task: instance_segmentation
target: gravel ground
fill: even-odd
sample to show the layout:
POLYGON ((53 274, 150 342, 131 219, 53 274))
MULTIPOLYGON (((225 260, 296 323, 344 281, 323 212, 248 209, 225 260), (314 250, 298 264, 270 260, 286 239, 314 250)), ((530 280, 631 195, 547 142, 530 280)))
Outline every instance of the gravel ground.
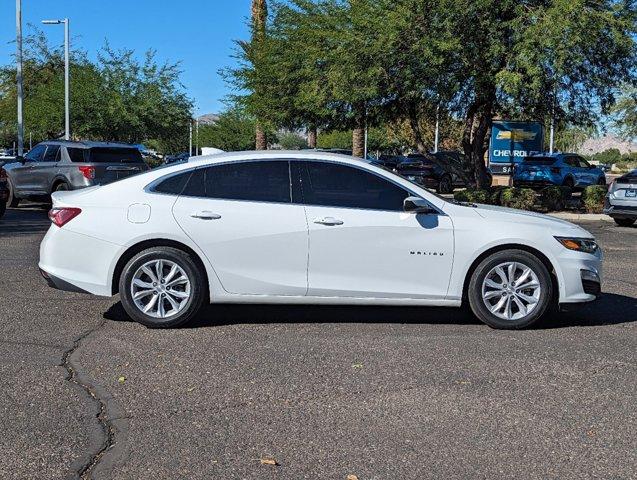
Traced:
POLYGON ((604 297, 576 311, 552 316, 535 330, 512 332, 492 331, 461 310, 424 308, 241 306, 211 306, 188 328, 170 331, 150 330, 127 320, 117 299, 100 299, 48 289, 36 268, 39 242, 48 224, 44 211, 34 206, 10 211, 0 223, 0 374, 4 384, 0 394, 0 479, 65 478, 81 475, 95 478, 344 479, 353 474, 359 479, 486 478, 637 478, 636 414, 637 228, 619 228, 607 222, 581 223, 597 236, 606 254, 604 297))

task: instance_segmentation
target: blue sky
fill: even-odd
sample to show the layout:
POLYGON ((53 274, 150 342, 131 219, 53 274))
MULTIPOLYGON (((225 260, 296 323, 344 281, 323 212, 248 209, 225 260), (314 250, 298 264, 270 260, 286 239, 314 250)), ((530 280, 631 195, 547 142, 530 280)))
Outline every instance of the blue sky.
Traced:
MULTIPOLYGON (((181 61, 182 81, 195 104, 195 114, 217 112, 223 108, 222 101, 228 90, 218 73, 219 69, 235 63, 231 56, 234 49, 233 40, 247 38, 246 20, 250 12, 250 0, 22 0, 23 18, 23 27, 25 34, 29 32, 29 23, 42 27, 51 41, 63 43, 63 26, 40 26, 41 19, 69 17, 70 21, 72 44, 87 51, 90 58, 94 58, 97 51, 107 39, 113 48, 133 48, 140 56, 149 48, 157 49, 158 60, 181 61)), ((0 64, 6 64, 12 61, 12 55, 15 50, 15 6, 15 0, 0 0, 0 64)))

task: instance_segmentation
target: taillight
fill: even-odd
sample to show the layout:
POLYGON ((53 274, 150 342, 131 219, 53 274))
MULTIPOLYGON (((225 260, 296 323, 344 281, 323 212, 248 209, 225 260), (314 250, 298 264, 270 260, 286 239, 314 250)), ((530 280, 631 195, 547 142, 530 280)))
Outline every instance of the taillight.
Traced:
POLYGON ((91 166, 79 166, 78 168, 81 173, 82 173, 84 177, 91 180, 95 178, 95 168, 91 166))
POLYGON ((551 172, 555 174, 559 174, 561 170, 560 167, 551 167, 551 172))
POLYGON ((81 213, 81 208, 54 208, 49 211, 49 218, 56 226, 61 227, 63 226, 81 213))

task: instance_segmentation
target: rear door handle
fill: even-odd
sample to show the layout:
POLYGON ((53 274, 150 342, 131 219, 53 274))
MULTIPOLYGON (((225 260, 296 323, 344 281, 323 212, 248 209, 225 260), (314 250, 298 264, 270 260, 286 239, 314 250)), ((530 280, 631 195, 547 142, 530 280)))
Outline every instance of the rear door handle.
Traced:
POLYGON ((327 225, 330 226, 342 225, 345 223, 341 220, 333 217, 324 217, 322 218, 318 218, 314 220, 314 223, 317 224, 327 225))
POLYGON ((208 211, 199 211, 201 212, 196 212, 190 215, 193 219, 194 218, 205 220, 214 220, 221 219, 221 215, 208 211))

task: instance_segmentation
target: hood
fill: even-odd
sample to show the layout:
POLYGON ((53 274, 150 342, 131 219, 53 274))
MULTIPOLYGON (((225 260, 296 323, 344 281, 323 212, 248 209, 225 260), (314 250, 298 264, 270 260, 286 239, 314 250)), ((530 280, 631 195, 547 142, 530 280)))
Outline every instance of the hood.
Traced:
POLYGON ((570 222, 544 214, 510 208, 488 205, 479 204, 475 209, 476 213, 486 219, 497 220, 541 226, 555 230, 577 230, 579 236, 592 238, 594 236, 579 226, 570 222))

